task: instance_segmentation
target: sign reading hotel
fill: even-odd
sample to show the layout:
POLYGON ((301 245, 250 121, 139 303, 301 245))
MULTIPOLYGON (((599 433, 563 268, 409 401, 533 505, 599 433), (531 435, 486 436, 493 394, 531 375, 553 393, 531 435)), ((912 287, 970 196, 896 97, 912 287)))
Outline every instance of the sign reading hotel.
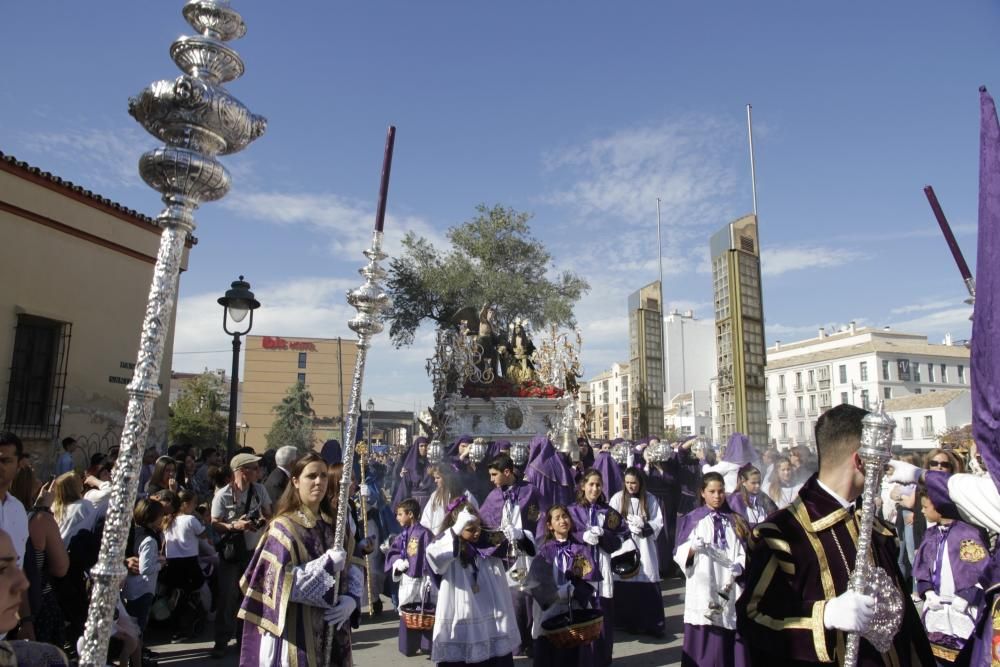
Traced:
POLYGON ((263 336, 262 339, 262 349, 287 350, 300 350, 317 351, 314 343, 310 341, 289 341, 280 337, 263 336))

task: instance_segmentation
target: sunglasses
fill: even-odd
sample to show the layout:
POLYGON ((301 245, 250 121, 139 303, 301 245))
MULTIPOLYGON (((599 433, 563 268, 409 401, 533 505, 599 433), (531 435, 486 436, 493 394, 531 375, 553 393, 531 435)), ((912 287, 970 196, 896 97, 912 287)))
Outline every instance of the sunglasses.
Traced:
POLYGON ((928 467, 933 468, 937 468, 952 469, 952 463, 947 461, 942 461, 932 460, 928 462, 928 467))

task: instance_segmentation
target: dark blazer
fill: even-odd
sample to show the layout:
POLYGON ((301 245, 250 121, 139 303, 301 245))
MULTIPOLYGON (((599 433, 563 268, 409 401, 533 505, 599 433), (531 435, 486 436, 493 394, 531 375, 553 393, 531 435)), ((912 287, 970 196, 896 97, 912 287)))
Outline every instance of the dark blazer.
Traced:
POLYGON ((280 498, 289 482, 289 477, 280 467, 275 467, 264 482, 264 486, 269 495, 273 506, 277 504, 279 498, 280 498))

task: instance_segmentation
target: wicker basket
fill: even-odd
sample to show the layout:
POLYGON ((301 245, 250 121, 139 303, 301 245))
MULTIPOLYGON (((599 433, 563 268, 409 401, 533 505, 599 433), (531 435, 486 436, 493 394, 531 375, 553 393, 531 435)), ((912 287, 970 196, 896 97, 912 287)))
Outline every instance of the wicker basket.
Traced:
POLYGON ((435 616, 433 607, 425 607, 417 603, 412 603, 400 606, 399 613, 403 620, 406 627, 411 630, 428 631, 433 629, 435 616))
POLYGON ((600 635, 603 625, 603 614, 598 610, 575 610, 572 615, 563 615, 550 620, 543 623, 544 636, 558 649, 567 649, 585 645, 591 643, 600 635))

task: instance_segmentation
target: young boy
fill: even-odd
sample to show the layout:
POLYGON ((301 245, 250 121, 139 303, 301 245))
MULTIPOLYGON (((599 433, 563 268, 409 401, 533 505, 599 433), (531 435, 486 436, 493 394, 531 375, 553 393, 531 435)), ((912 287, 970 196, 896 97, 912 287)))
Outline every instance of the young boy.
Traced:
MULTIPOLYGON (((433 609, 436 601, 436 589, 432 577, 432 572, 426 558, 426 548, 434 537, 430 531, 419 523, 420 505, 414 498, 408 498, 397 504, 395 516, 403 531, 394 539, 386 557, 386 572, 391 573, 393 581, 398 582, 398 603, 400 607, 410 604, 418 605, 422 600, 426 608, 433 609)), ((419 653, 430 654, 432 636, 430 631, 409 630, 401 616, 398 646, 400 652, 409 657, 419 653)))
POLYGON ((959 520, 944 518, 924 491, 920 490, 919 497, 922 511, 929 525, 914 558, 913 575, 919 593, 924 599, 921 617, 931 643, 932 650, 940 664, 953 664, 975 627, 978 606, 982 603, 983 593, 978 581, 989 560, 989 550, 979 529, 959 520))

